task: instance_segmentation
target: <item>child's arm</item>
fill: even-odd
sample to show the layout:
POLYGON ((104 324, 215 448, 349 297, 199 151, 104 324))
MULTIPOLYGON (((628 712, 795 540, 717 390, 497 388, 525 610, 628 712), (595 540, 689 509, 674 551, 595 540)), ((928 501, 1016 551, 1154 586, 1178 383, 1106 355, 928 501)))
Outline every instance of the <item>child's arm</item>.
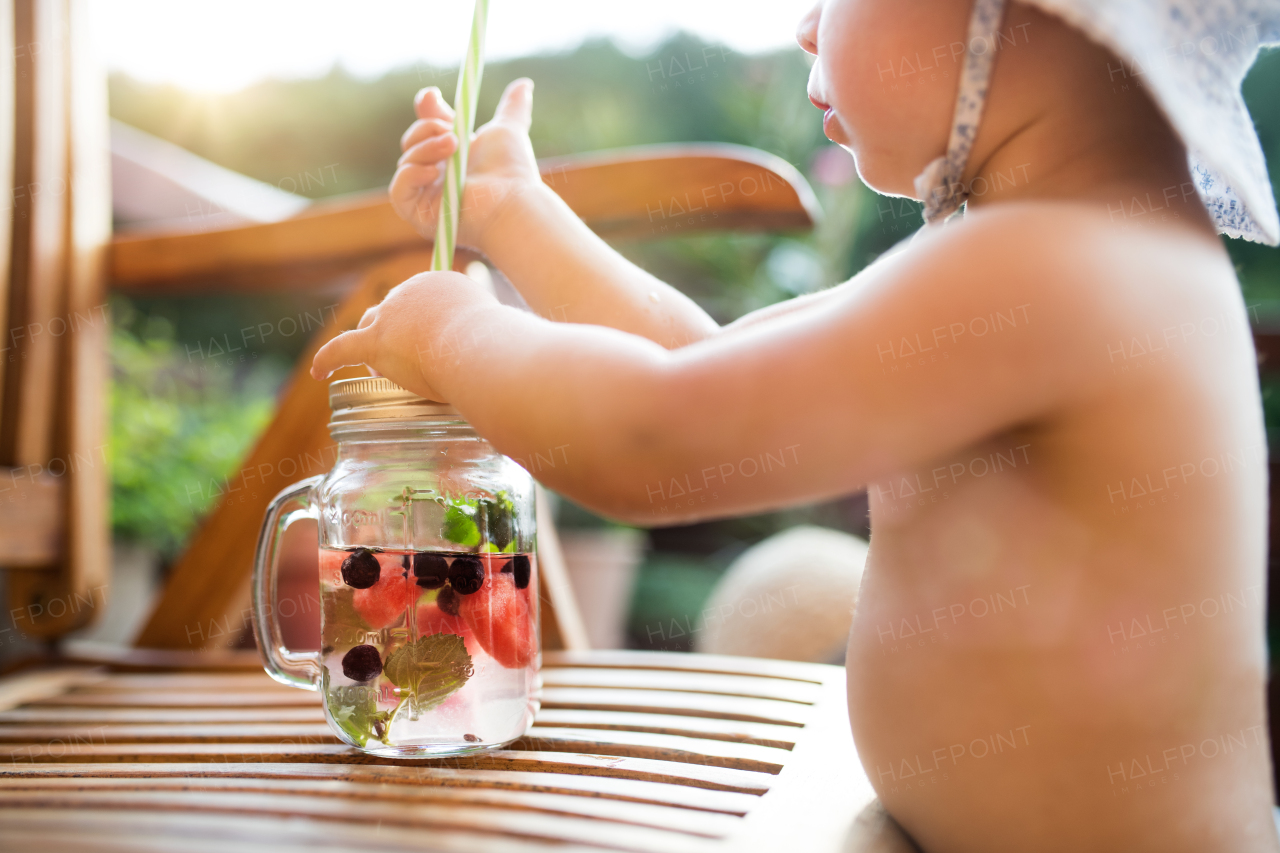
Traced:
POLYGON ((715 334, 720 326, 687 296, 627 260, 587 227, 554 191, 539 182, 507 203, 492 223, 481 248, 510 281, 538 314, 551 320, 607 326, 644 337, 672 350, 715 334))
MULTIPOLYGON (((536 313, 554 321, 606 326, 641 336, 670 350, 789 313, 814 308, 854 286, 854 282, 763 308, 722 328, 686 295, 629 262, 587 227, 557 195, 541 181, 527 133, 531 115, 532 82, 522 78, 507 86, 493 120, 478 131, 471 146, 459 240, 480 249, 509 279, 536 313)), ((403 154, 391 187, 391 198, 398 212, 425 236, 432 237, 437 219, 442 161, 457 147, 451 128, 453 113, 435 88, 421 90, 415 101, 417 120, 402 137, 403 154)))
MULTIPOLYGON (((688 297, 627 261, 587 228, 559 197, 542 183, 527 133, 531 119, 532 81, 521 79, 508 86, 491 121, 477 132, 471 144, 458 241, 481 249, 512 282, 536 313, 553 320, 608 326, 645 337, 667 347, 681 346, 714 334, 719 326, 688 297)), ((437 219, 443 161, 455 150, 457 142, 451 128, 453 113, 434 87, 418 93, 414 108, 419 118, 404 134, 401 144, 404 150, 390 188, 391 201, 401 216, 426 237, 433 237, 437 219)))
POLYGON ((487 233, 484 250, 540 315, 556 321, 602 325, 648 338, 670 350, 716 335, 732 334, 745 327, 787 314, 820 307, 847 290, 857 287, 866 271, 837 286, 761 308, 721 328, 686 295, 634 265, 588 228, 550 188, 541 184, 508 203, 487 233))
POLYGON ((1015 424, 1034 422, 1109 373, 1098 365, 1106 347, 1080 336, 1080 329, 1097 330, 1099 342, 1111 333, 1096 307, 1079 304, 1078 276, 1103 274, 1063 255, 1075 236, 1033 246, 1034 231, 1020 227, 1019 214, 992 215, 982 237, 975 226, 949 229, 930 241, 929 249, 879 267, 858 286, 829 297, 821 310, 802 310, 673 351, 609 328, 553 323, 501 305, 455 273, 423 274, 393 291, 360 330, 338 336, 318 353, 312 372, 320 377, 344 364, 366 363, 410 390, 436 389, 502 452, 526 463, 541 481, 593 509, 633 522, 655 524, 751 512, 843 494, 877 479, 921 465, 1015 424), (1001 314, 1000 334, 957 335, 953 329, 1001 314), (902 340, 946 354, 922 364, 906 356, 902 340), (554 467, 532 465, 538 455, 563 461, 554 467), (1005 250, 1013 243, 1028 250, 1013 256, 1005 250))

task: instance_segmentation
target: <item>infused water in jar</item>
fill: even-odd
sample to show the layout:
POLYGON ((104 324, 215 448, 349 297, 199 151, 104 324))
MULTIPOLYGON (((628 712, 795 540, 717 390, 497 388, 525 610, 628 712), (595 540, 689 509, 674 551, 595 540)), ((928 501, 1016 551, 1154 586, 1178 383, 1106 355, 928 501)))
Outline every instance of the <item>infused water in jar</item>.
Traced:
POLYGON ((292 485, 271 502, 260 537, 254 576, 254 626, 266 670, 279 681, 322 692, 327 722, 342 741, 371 753, 403 758, 454 755, 499 747, 525 734, 538 707, 540 662, 534 485, 529 473, 483 440, 451 407, 421 399, 381 377, 339 380, 330 386, 330 430, 338 446, 336 464, 327 474, 292 485), (283 647, 273 605, 280 538, 286 526, 301 518, 315 518, 319 527, 319 594, 322 607, 321 651, 295 652, 283 647))

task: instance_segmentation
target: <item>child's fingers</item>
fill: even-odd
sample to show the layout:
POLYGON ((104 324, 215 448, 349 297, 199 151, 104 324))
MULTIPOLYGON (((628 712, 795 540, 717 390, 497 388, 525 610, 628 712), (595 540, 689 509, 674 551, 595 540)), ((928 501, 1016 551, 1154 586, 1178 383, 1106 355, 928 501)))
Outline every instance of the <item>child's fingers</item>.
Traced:
MULTIPOLYGON (((425 189, 433 187, 440 178, 441 170, 435 165, 406 164, 398 167, 390 186, 389 195, 393 204, 399 205, 416 202, 425 189)), ((429 209, 431 198, 423 199, 424 209, 429 209)))
POLYGON ((415 113, 420 119, 440 118, 452 123, 454 116, 454 110, 446 103, 437 87, 429 87, 418 92, 414 99, 415 113))
POLYGON ((456 137, 451 133, 446 135, 433 137, 418 143, 405 151, 398 160, 398 166, 409 164, 423 165, 437 163, 444 160, 452 154, 457 147, 456 137))
POLYGON ((534 84, 530 78, 519 78, 508 85, 504 91, 494 115, 494 121, 515 127, 525 132, 529 130, 531 123, 532 99, 534 84))
POLYGON ((416 144, 429 138, 452 133, 452 123, 438 118, 418 119, 403 133, 400 143, 401 149, 406 150, 416 144))
POLYGON ((311 374, 314 379, 323 380, 340 368, 346 366, 363 364, 371 360, 373 355, 372 348, 373 332, 365 329, 346 331, 327 342, 315 355, 311 369, 311 374))

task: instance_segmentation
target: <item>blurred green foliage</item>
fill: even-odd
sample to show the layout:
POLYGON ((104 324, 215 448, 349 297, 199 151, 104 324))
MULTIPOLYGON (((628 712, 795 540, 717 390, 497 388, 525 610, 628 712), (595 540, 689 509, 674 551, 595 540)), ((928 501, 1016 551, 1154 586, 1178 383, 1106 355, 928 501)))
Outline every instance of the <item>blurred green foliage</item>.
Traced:
POLYGON ((115 321, 111 341, 110 427, 108 453, 112 474, 112 525, 117 538, 150 544, 167 560, 178 553, 199 517, 224 490, 225 479, 270 418, 273 407, 271 390, 286 366, 282 363, 257 365, 253 370, 240 370, 205 359, 194 359, 175 342, 171 328, 165 319, 138 317, 126 303, 112 305, 115 321))
POLYGON ((730 563, 726 556, 704 557, 667 552, 655 552, 648 557, 638 574, 626 629, 629 647, 666 651, 692 651, 696 637, 704 627, 701 611, 720 576, 730 563))
MULTIPOLYGON (((1271 48, 1262 53, 1244 82, 1243 93, 1264 151, 1273 188, 1280 187, 1280 48, 1271 48)), ((1260 323, 1271 328, 1280 327, 1280 249, 1239 240, 1226 240, 1228 249, 1237 268, 1246 302, 1251 306, 1260 323)))

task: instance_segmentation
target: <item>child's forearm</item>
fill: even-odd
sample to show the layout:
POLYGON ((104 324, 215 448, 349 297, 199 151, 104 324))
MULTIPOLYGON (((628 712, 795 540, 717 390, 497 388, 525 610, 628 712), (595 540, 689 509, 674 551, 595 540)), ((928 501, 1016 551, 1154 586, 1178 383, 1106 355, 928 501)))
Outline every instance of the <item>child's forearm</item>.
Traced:
POLYGON ((760 323, 776 319, 783 316, 821 306, 828 301, 844 292, 852 284, 852 280, 840 285, 820 291, 799 296, 755 310, 722 327, 718 334, 722 336, 735 334, 740 331, 754 326, 760 323))
POLYGON ((673 478, 698 477, 709 466, 761 452, 792 446, 787 461, 793 463, 799 439, 783 439, 776 418, 740 418, 741 394, 725 400, 724 382, 690 383, 677 360, 681 356, 649 341, 601 326, 552 324, 511 308, 496 306, 456 315, 438 334, 441 339, 465 342, 450 359, 427 362, 432 382, 499 451, 517 460, 545 485, 606 516, 634 524, 661 525, 686 522, 707 516, 768 508, 798 489, 809 491, 796 464, 770 479, 741 477, 718 487, 715 505, 668 505, 661 498, 673 478), (725 435, 724 422, 735 424, 730 437, 725 435), (485 358, 473 358, 471 353, 481 350, 485 358))
POLYGON ((626 260, 589 229, 552 190, 539 184, 511 200, 486 233, 482 250, 508 278, 535 312, 554 321, 601 325, 638 335, 671 349, 701 340, 717 332, 718 324, 685 295, 626 260))

